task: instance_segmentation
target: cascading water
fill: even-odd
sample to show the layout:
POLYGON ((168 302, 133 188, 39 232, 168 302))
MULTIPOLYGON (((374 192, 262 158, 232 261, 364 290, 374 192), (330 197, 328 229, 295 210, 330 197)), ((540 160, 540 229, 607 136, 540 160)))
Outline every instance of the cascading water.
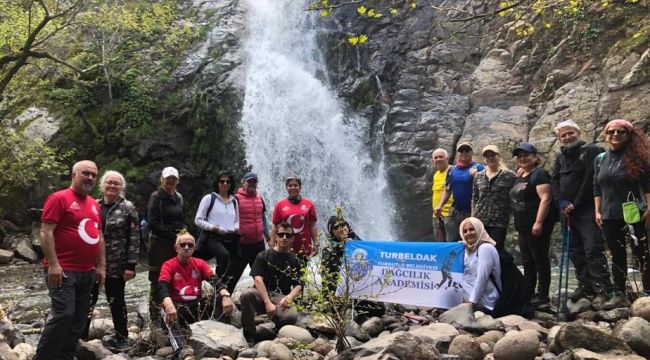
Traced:
POLYGON ((328 217, 334 214, 335 206, 342 205, 345 216, 363 239, 383 240, 394 239, 393 227, 394 207, 387 193, 387 184, 382 164, 384 156, 378 156, 374 163, 365 144, 369 132, 367 121, 354 116, 346 116, 339 101, 323 80, 326 70, 322 56, 316 44, 318 30, 312 13, 305 11, 308 1, 282 0, 247 0, 247 37, 244 41, 246 76, 245 100, 241 124, 248 162, 260 178, 259 192, 265 197, 269 208, 286 195, 283 178, 292 174, 302 177, 302 195, 314 201, 319 214, 319 226, 322 230, 328 217))

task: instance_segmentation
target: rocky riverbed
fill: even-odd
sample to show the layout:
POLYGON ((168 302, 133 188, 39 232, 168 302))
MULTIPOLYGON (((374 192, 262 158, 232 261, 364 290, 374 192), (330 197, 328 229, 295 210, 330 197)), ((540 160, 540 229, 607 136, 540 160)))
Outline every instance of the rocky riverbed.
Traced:
MULTIPOLYGON (((297 324, 283 327, 277 332, 265 316, 258 316, 258 335, 265 340, 253 345, 246 342, 240 327, 240 314, 236 313, 231 321, 232 325, 210 320, 202 321, 192 325, 192 336, 188 339, 197 359, 307 359, 311 360, 332 359, 348 360, 357 359, 384 359, 433 360, 437 359, 490 360, 610 359, 633 360, 650 358, 650 296, 635 301, 631 307, 606 311, 598 309, 598 304, 582 299, 575 303, 569 302, 571 322, 557 322, 551 313, 539 312, 530 320, 514 315, 495 319, 480 312, 473 312, 465 303, 446 311, 442 310, 388 304, 386 315, 353 321, 348 326, 346 332, 350 348, 337 355, 335 349, 336 339, 332 328, 324 319, 302 313, 297 324)), ((48 304, 40 267, 35 264, 18 264, 0 267, 0 275, 3 279, 1 304, 3 308, 0 324, 0 360, 30 360, 33 356, 48 304), (11 291, 18 295, 8 296, 11 291)), ((127 351, 116 354, 104 346, 102 340, 112 335, 113 325, 101 303, 91 326, 90 341, 82 341, 77 359, 172 359, 174 355, 164 331, 151 329, 146 320, 146 309, 130 299, 129 330, 133 346, 127 351)), ((142 292, 149 288, 135 281, 131 286, 142 292)), ((233 299, 237 305, 240 291, 236 291, 233 299)))

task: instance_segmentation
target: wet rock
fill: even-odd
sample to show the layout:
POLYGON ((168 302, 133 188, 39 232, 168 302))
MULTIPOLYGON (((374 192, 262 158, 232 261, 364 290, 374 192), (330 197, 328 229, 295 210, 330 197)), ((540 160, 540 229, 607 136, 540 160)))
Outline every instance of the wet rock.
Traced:
POLYGON ((86 342, 81 340, 79 348, 77 352, 77 358, 81 360, 91 360, 102 359, 109 356, 114 354, 109 350, 104 347, 101 340, 96 339, 86 342))
POLYGON ((634 316, 643 318, 648 321, 650 321, 650 297, 641 297, 632 304, 630 308, 630 316, 634 316))
POLYGON ((531 330, 518 331, 514 330, 509 332, 494 345, 494 356, 495 360, 533 360, 538 355, 539 343, 537 331, 531 330))
POLYGON ((313 337, 308 330, 298 327, 294 325, 285 325, 278 331, 278 336, 290 339, 296 342, 303 344, 308 344, 314 341, 313 337))
POLYGON ((452 355, 456 355, 465 360, 482 360, 484 356, 483 350, 481 348, 480 343, 470 336, 466 335, 457 335, 452 341, 449 347, 448 354, 452 355))
POLYGON ((359 340, 363 342, 370 340, 371 337, 365 332, 361 326, 354 321, 349 321, 346 327, 345 334, 351 336, 352 336, 359 340))
POLYGON ((14 253, 16 257, 20 258, 29 262, 34 263, 38 261, 39 257, 37 253, 32 249, 31 244, 29 238, 25 238, 19 242, 16 246, 14 253))
POLYGON ((106 335, 110 334, 110 333, 114 332, 114 324, 112 320, 108 318, 94 318, 91 322, 90 328, 88 333, 89 339, 100 339, 106 335))
POLYGON ((439 322, 446 323, 458 326, 462 328, 465 327, 469 327, 475 324, 476 321, 471 307, 469 304, 463 303, 444 312, 438 319, 439 322))
POLYGON ((5 249, 0 249, 0 265, 11 264, 14 254, 12 251, 4 250, 5 249))
POLYGON ((617 325, 612 332, 612 335, 622 340, 634 350, 638 354, 650 359, 650 322, 640 317, 633 317, 621 324, 617 325))
POLYGON ((311 343, 310 346, 312 350, 322 355, 326 355, 335 348, 333 344, 321 338, 318 338, 311 343))
POLYGON ((19 343, 10 351, 15 354, 16 354, 19 360, 30 360, 35 354, 35 350, 34 346, 31 345, 26 343, 19 343))
POLYGON ((372 317, 362 323, 361 328, 371 337, 375 337, 381 333, 384 329, 384 325, 380 317, 372 317))
POLYGON ((572 323, 568 323, 561 326, 553 338, 554 340, 552 348, 557 351, 571 350, 581 348, 596 352, 601 352, 615 350, 630 351, 629 346, 623 341, 611 335, 596 327, 572 323))
POLYGON ((193 347, 196 358, 209 357, 217 357, 225 355, 235 358, 239 350, 248 346, 241 329, 238 329, 231 325, 211 320, 205 320, 190 325, 192 333, 188 343, 193 347))

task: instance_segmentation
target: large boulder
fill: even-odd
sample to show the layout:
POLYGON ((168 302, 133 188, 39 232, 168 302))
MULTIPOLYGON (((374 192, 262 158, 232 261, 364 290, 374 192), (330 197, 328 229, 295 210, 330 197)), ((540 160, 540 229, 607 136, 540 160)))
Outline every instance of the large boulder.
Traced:
POLYGON ((190 325, 192 335, 189 340, 189 343, 193 349, 197 358, 210 357, 228 356, 235 358, 239 350, 247 347, 248 345, 241 329, 238 329, 231 325, 211 320, 205 320, 190 325))
POLYGON ((538 355, 539 349, 539 344, 538 333, 533 330, 518 331, 514 330, 508 332, 504 337, 497 341, 494 347, 494 360, 533 360, 538 355))
POLYGON ((596 327, 573 323, 569 323, 561 326, 553 338, 554 342, 552 348, 556 351, 560 352, 566 350, 571 350, 581 348, 596 352, 603 352, 612 350, 631 351, 630 347, 622 340, 611 335, 596 327))
POLYGON ((39 258, 38 254, 32 248, 30 239, 26 237, 19 242, 16 246, 14 253, 17 257, 33 263, 37 262, 39 258))
POLYGON ((640 317, 632 317, 627 321, 618 325, 618 326, 613 329, 612 335, 624 341, 637 353, 650 359, 650 322, 640 317))

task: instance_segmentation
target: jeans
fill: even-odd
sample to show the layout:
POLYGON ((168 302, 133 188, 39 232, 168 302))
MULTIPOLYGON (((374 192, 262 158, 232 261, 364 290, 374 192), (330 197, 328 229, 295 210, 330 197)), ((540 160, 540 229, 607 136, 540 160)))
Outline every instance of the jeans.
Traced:
MULTIPOLYGON (((625 291, 625 285, 627 277, 627 261, 626 242, 627 224, 621 219, 619 220, 603 220, 603 230, 612 258, 612 273, 616 290, 621 291, 625 291)), ((630 239, 630 246, 634 256, 635 264, 641 273, 641 278, 644 292, 650 290, 650 270, 648 267, 648 261, 650 258, 647 233, 643 221, 633 225, 634 231, 638 241, 638 245, 630 239)))
MULTIPOLYGON (((104 286, 106 295, 115 329, 116 336, 125 340, 128 336, 127 323, 127 309, 124 296, 125 294, 125 285, 126 283, 123 278, 106 278, 104 286)), ((99 294, 99 285, 96 283, 93 288, 91 293, 88 312, 86 326, 81 337, 83 339, 88 340, 89 331, 95 306, 98 300, 99 294)))
POLYGON ((438 242, 451 241, 455 241, 460 240, 457 238, 458 230, 458 226, 456 226, 456 223, 452 217, 448 216, 446 217, 442 217, 442 220, 445 231, 445 239, 437 239, 435 230, 438 226, 438 219, 434 217, 432 221, 434 230, 434 241, 438 242))
MULTIPOLYGON (((243 291, 241 297, 242 327, 245 334, 254 335, 256 331, 255 324, 255 318, 256 314, 265 314, 266 310, 264 302, 258 291, 254 286, 243 291)), ((274 322, 277 329, 280 329, 282 326, 294 324, 297 320, 299 314, 293 308, 283 309, 277 305, 284 295, 277 293, 269 292, 269 296, 271 300, 276 306, 276 316, 272 319, 274 322)))
POLYGON ((461 240, 459 228, 462 221, 466 218, 470 216, 470 214, 457 210, 452 207, 450 210, 450 215, 444 219, 448 219, 449 223, 445 224, 447 241, 457 241, 461 240), (447 231, 448 228, 451 231, 447 231))
MULTIPOLYGON (((96 280, 96 271, 84 272, 64 271, 65 276, 61 287, 57 288, 48 287, 48 293, 52 302, 50 316, 45 325, 34 356, 33 360, 73 359, 77 351, 78 341, 86 324, 91 292, 96 280)), ((45 278, 47 283, 47 270, 45 270, 45 278)))
POLYGON ((574 265, 577 279, 579 284, 589 292, 596 292, 600 290, 609 292, 612 288, 605 252, 605 242, 595 222, 593 214, 593 209, 583 209, 585 210, 574 211, 570 216, 570 245, 569 254, 571 261, 574 265))

